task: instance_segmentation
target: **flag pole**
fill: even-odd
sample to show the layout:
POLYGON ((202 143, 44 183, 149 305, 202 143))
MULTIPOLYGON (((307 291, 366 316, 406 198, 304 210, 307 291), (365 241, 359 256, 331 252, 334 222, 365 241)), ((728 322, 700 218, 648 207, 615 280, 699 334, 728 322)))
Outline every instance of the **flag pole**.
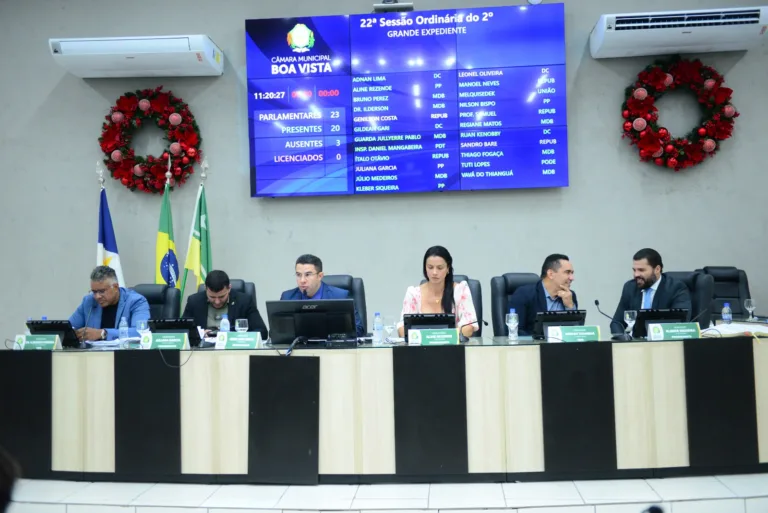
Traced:
POLYGON ((96 164, 97 169, 97 173, 99 177, 98 179, 100 186, 101 190, 105 189, 105 181, 103 167, 101 161, 97 161, 96 164))
MULTIPOLYGON (((209 167, 206 157, 201 163, 201 181, 198 193, 198 197, 195 208, 195 215, 199 215, 197 209, 199 205, 200 197, 204 188, 204 183, 207 178, 207 171, 209 167)), ((185 267, 181 287, 181 295, 180 300, 183 304, 185 288, 189 270, 185 267)), ((195 219, 193 219, 191 228, 190 229, 190 242, 193 235, 195 224, 195 219)), ((184 258, 188 258, 189 248, 189 243, 188 245, 187 254, 184 258)))

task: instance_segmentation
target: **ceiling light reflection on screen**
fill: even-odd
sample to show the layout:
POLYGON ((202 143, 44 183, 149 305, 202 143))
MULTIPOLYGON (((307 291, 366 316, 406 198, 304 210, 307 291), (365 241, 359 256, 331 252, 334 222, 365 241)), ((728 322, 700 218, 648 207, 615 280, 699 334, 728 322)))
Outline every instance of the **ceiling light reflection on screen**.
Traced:
POLYGON ((425 65, 424 64, 424 62, 422 58, 417 58, 416 61, 416 65, 421 66, 425 65))
POLYGON ((407 62, 408 66, 410 66, 412 67, 416 65, 416 63, 415 59, 409 59, 407 62))
POLYGON ((415 107, 417 108, 421 108, 422 106, 421 100, 417 98, 416 100, 415 98, 415 107))
POLYGON ((530 103, 534 100, 537 95, 538 94, 534 91, 535 92, 531 92, 527 99, 527 102, 530 103))
POLYGON ((353 58, 352 60, 352 64, 355 66, 359 65, 360 63, 359 59, 357 58, 353 58))
POLYGON ((420 96, 420 85, 418 84, 414 84, 413 87, 413 95, 416 96, 420 96))
POLYGON ((381 66, 385 66, 386 64, 387 63, 385 59, 381 58, 378 61, 379 65, 381 66))
POLYGON ((445 63, 447 66, 451 66, 455 64, 456 60, 454 57, 449 57, 451 58, 446 59, 445 63))
POLYGON ((332 61, 332 65, 335 67, 339 67, 342 63, 342 60, 337 58, 332 61))

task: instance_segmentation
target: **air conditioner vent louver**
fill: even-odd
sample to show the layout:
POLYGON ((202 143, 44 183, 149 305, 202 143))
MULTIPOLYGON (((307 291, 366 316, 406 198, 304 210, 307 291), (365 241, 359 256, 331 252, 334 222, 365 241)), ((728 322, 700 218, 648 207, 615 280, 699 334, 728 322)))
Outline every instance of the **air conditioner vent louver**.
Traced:
POLYGON ((702 13, 692 12, 668 13, 652 16, 616 16, 615 30, 619 31, 698 27, 709 27, 735 25, 747 25, 760 23, 760 9, 748 10, 720 11, 702 13))

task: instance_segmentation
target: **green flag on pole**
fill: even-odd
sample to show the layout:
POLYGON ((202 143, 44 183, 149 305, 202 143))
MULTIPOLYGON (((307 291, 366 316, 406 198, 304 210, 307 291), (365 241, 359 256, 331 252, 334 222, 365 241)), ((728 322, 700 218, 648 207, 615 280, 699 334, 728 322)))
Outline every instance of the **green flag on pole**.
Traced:
POLYGON ((204 185, 201 183, 192 222, 184 273, 181 285, 181 295, 183 299, 188 275, 191 271, 196 277, 195 291, 202 283, 204 283, 208 273, 212 270, 212 258, 211 245, 204 185))

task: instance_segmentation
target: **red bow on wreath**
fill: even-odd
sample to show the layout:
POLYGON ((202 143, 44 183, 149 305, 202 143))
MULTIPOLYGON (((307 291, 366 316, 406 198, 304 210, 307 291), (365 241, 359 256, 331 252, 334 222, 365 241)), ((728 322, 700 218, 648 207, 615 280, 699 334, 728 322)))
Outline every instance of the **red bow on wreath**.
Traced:
POLYGON ((735 119, 739 114, 730 102, 734 91, 723 86, 725 78, 712 68, 704 65, 698 60, 687 60, 676 57, 665 61, 658 61, 638 74, 637 81, 627 89, 622 116, 625 120, 623 125, 624 137, 630 138, 631 144, 638 146, 641 160, 678 171, 699 164, 707 157, 713 156, 719 149, 719 142, 732 137, 735 119), (654 103, 668 91, 680 88, 690 90, 695 94, 702 109, 701 123, 682 138, 674 138, 667 129, 658 125, 658 110, 654 103))
POLYGON ((119 98, 106 117, 99 140, 100 146, 106 157, 104 161, 112 176, 132 191, 138 189, 148 193, 155 193, 164 191, 168 161, 170 155, 171 187, 184 183, 193 172, 194 162, 199 162, 202 156, 200 149, 202 140, 198 126, 187 104, 169 92, 162 92, 162 86, 153 90, 147 89, 125 94, 119 98), (134 131, 148 121, 154 122, 157 126, 165 131, 165 139, 169 144, 161 156, 136 156, 130 145, 134 131))

